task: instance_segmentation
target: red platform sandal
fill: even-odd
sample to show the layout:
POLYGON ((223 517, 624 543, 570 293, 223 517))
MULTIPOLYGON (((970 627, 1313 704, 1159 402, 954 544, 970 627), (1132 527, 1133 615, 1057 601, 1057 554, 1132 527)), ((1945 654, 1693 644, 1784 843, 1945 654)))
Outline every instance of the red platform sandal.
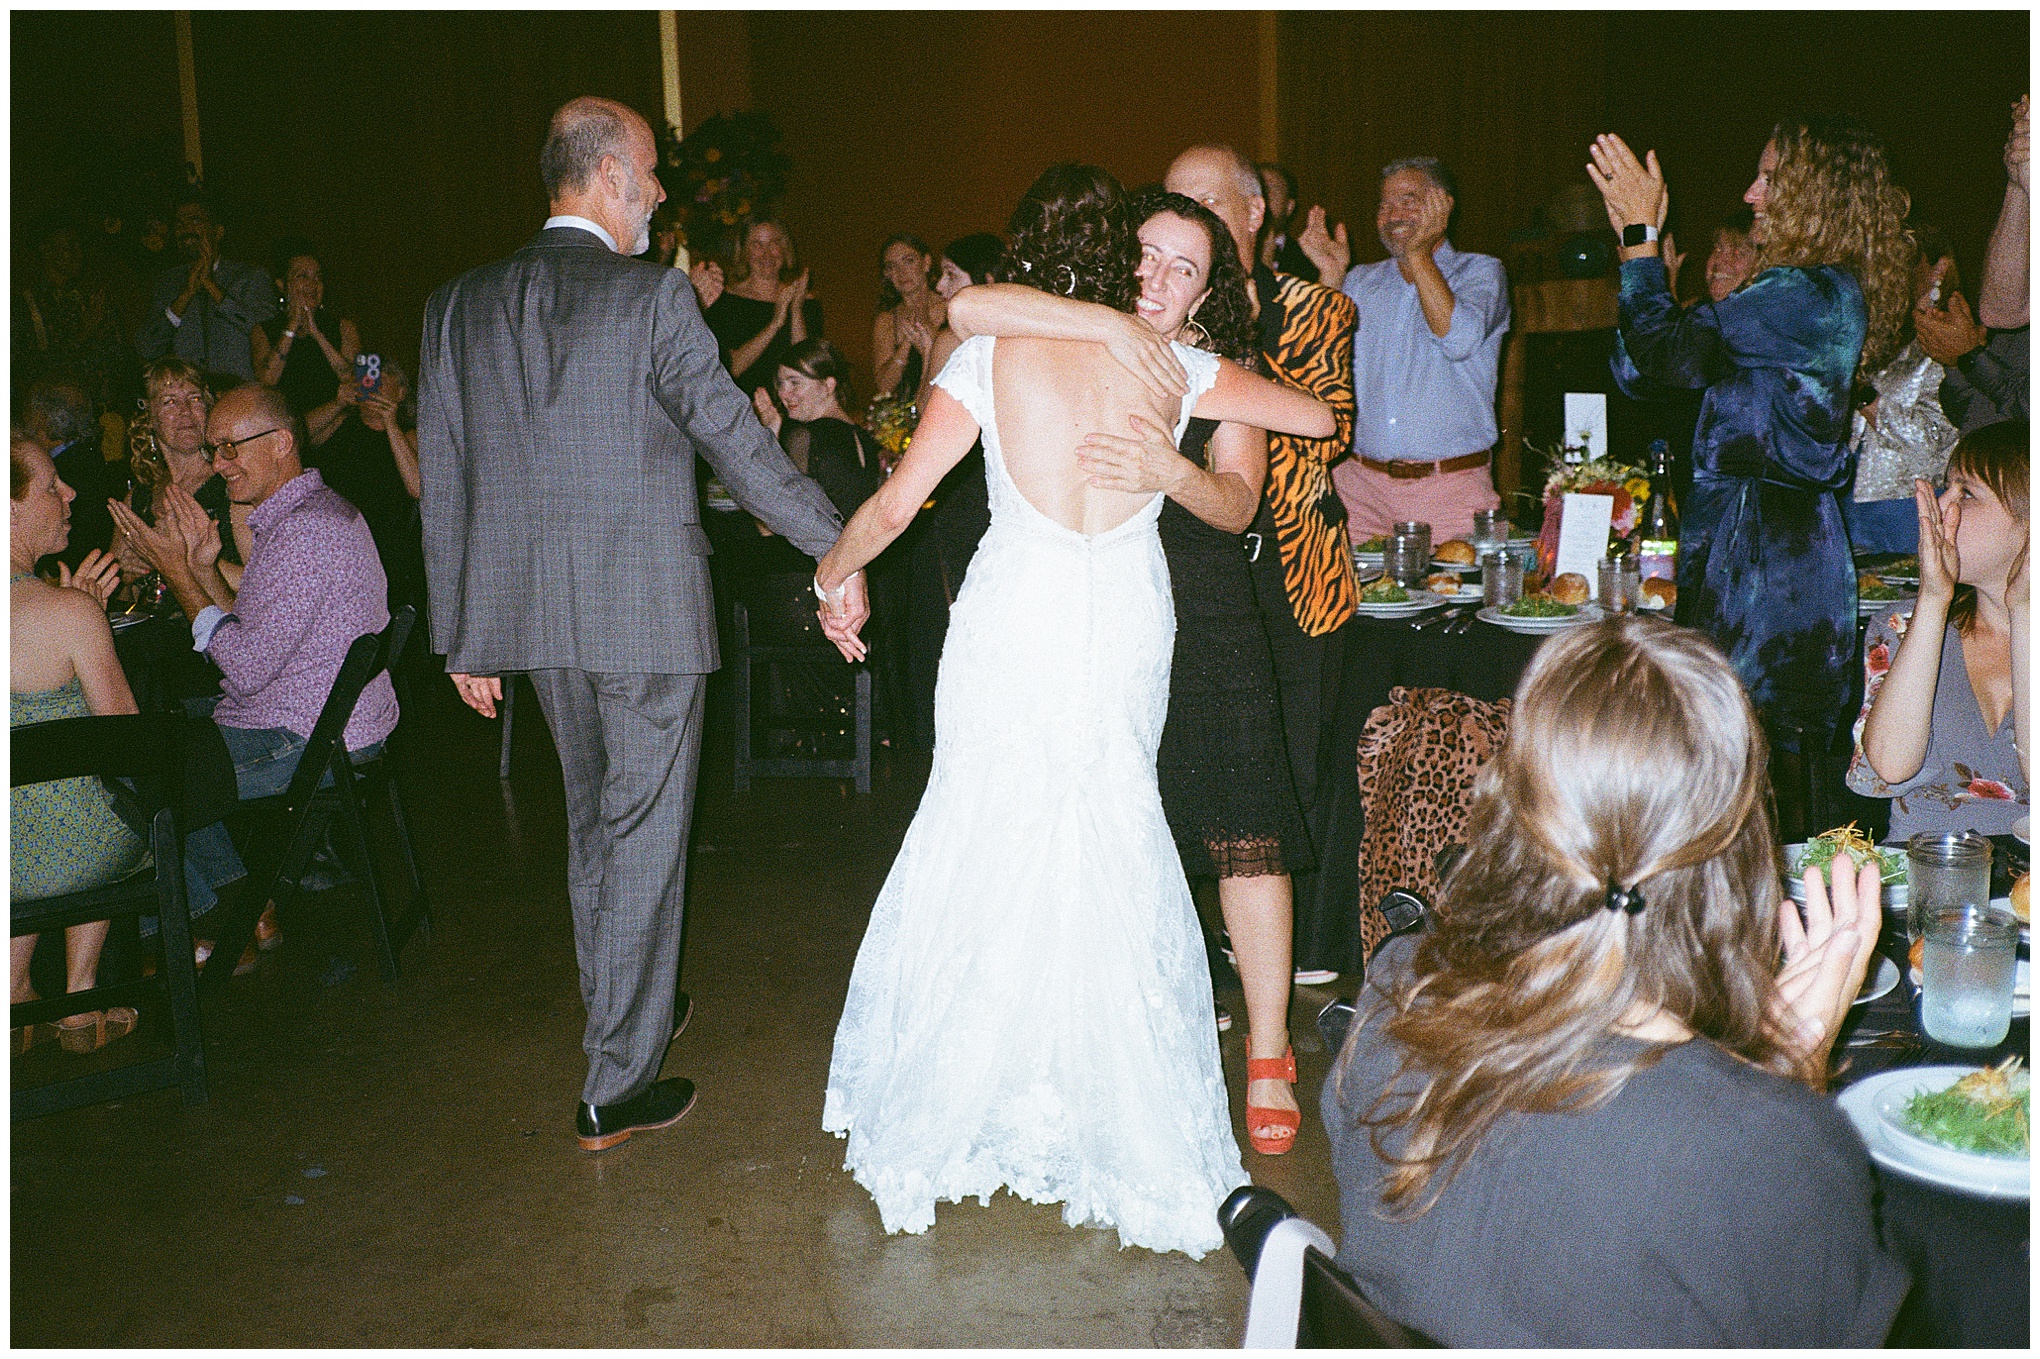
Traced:
MULTIPOLYGON (((1246 1118, 1250 1144, 1256 1152, 1266 1155, 1282 1155, 1292 1150, 1301 1125, 1301 1111, 1258 1106, 1249 1101, 1246 1106, 1246 1118)), ((1249 1059, 1247 1063, 1248 1082, 1273 1079, 1295 1084, 1297 1076, 1292 1047, 1279 1058, 1249 1059)))

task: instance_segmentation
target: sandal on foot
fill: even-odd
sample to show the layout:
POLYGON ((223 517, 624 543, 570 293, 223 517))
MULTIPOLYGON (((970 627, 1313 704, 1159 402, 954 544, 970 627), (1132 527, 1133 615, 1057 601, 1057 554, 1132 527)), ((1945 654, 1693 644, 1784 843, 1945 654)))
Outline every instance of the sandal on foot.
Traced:
MULTIPOLYGON (((1292 1150, 1301 1125, 1301 1111, 1258 1106, 1249 1100, 1246 1106, 1246 1118, 1250 1144, 1256 1152, 1266 1155, 1282 1155, 1292 1150)), ((1248 1084, 1260 1080, 1279 1080, 1294 1085, 1297 1079, 1292 1047, 1280 1058, 1249 1059, 1247 1065, 1248 1084)))
POLYGON ((69 1017, 57 1022, 60 1043, 67 1052, 78 1054, 94 1052, 134 1031, 138 1023, 138 1012, 130 1007, 111 1007, 105 1010, 69 1017))
MULTIPOLYGON (((259 955, 256 943, 252 939, 233 969, 233 975, 237 977, 246 975, 254 971, 259 961, 259 955)), ((202 972, 216 945, 214 940, 197 940, 194 946, 194 959, 196 968, 202 972)))

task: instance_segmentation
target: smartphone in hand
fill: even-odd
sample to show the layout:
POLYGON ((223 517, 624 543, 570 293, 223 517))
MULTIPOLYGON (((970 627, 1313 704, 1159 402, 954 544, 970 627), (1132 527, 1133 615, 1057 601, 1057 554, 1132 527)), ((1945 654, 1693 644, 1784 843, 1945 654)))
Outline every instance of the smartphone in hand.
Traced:
POLYGON ((382 361, 380 355, 369 353, 356 354, 354 365, 357 385, 361 396, 367 398, 377 395, 382 384, 382 361))

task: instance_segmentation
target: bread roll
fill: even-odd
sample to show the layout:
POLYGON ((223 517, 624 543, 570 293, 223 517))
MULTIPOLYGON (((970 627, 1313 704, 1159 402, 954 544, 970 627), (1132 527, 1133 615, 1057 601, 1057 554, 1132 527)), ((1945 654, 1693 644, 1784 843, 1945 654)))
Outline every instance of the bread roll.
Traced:
POLYGON ((1434 550, 1434 558, 1438 561, 1473 566, 1477 559, 1473 546, 1464 540, 1452 539, 1437 545, 1434 550))
POLYGON ((1646 600, 1661 603, 1667 610, 1675 606, 1677 594, 1676 586, 1671 581, 1661 578, 1653 577, 1643 580, 1641 588, 1642 597, 1646 600))
POLYGON ((1557 576, 1549 585, 1547 592, 1552 599, 1564 604, 1581 605, 1590 601, 1590 585, 1581 574, 1569 572, 1557 576))
POLYGON ((1449 598, 1458 595, 1461 579, 1457 573, 1440 571, 1427 576, 1424 582, 1424 588, 1441 594, 1449 598))
POLYGON ((2013 884, 2010 891, 2010 898, 2013 910, 2018 920, 2023 924, 2030 924, 2030 904, 2029 900, 2030 874, 2022 874, 2013 884))

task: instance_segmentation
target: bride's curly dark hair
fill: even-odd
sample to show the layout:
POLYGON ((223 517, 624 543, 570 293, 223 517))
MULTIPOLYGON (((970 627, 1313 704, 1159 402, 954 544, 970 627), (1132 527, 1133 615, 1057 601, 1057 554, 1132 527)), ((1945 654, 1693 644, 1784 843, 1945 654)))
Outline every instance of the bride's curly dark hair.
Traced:
POLYGON ((1007 224, 1012 240, 996 281, 1024 284, 1048 292, 1131 312, 1139 290, 1135 275, 1140 249, 1121 184, 1108 172, 1091 164, 1061 163, 1043 172, 1024 194, 1007 224))
POLYGON ((1246 276, 1228 227, 1209 208, 1188 197, 1152 185, 1134 192, 1129 199, 1130 215, 1136 229, 1164 212, 1200 228, 1207 239, 1210 263, 1206 280, 1208 294, 1187 326, 1203 332, 1203 342, 1190 338, 1184 340, 1254 371, 1258 361, 1258 336, 1246 276))

